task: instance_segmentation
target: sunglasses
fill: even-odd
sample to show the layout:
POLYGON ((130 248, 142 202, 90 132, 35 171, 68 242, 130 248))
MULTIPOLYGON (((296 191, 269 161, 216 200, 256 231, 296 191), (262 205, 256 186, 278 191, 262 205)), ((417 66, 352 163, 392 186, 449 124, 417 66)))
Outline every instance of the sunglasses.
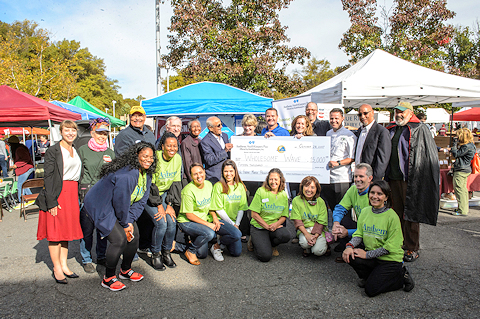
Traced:
POLYGON ((222 124, 219 124, 214 127, 220 128, 218 127, 222 127, 222 124))
POLYGON ((369 112, 358 112, 358 116, 360 117, 362 115, 366 116, 372 111, 367 111, 369 112))

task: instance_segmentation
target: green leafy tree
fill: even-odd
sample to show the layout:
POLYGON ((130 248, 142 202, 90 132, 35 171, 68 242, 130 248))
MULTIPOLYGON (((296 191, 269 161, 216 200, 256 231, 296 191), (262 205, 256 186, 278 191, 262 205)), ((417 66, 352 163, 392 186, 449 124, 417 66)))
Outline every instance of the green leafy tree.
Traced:
POLYGON ((291 82, 297 82, 286 74, 285 70, 288 64, 297 62, 303 64, 310 55, 309 51, 302 47, 289 47, 285 44, 290 40, 286 35, 286 28, 280 24, 278 12, 282 9, 286 8, 292 0, 232 0, 227 7, 223 5, 221 0, 171 0, 174 12, 169 29, 172 33, 169 37, 169 45, 170 53, 163 57, 164 61, 172 67, 184 77, 194 81, 200 81, 207 80, 229 84, 239 88, 265 95, 272 96, 272 86, 279 92, 286 88, 292 91, 291 82))
POLYGON ((315 57, 310 60, 303 67, 300 73, 306 90, 308 90, 326 81, 336 75, 335 71, 331 69, 331 66, 330 62, 324 59, 318 61, 315 57))
POLYGON ((347 54, 351 63, 356 62, 378 48, 382 49, 404 59, 412 61, 423 66, 440 70, 444 67, 442 62, 446 54, 446 49, 453 33, 453 27, 444 23, 455 16, 454 12, 446 8, 446 0, 394 0, 393 9, 389 10, 383 6, 378 6, 376 0, 342 0, 343 8, 350 15, 351 27, 344 35, 339 45, 347 54), (383 19, 379 23, 379 16, 383 19))
POLYGON ((480 31, 479 24, 478 21, 473 31, 468 27, 462 27, 460 26, 456 27, 451 41, 447 49, 448 56, 445 58, 449 73, 476 79, 480 79, 480 31))

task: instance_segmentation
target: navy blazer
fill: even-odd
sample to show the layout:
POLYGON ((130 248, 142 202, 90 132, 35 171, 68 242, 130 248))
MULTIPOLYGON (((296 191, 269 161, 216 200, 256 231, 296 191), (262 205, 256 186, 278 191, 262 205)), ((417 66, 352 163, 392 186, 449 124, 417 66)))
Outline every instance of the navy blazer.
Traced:
MULTIPOLYGON (((361 163, 366 163, 372 166, 373 172, 374 180, 382 180, 385 176, 386 170, 390 160, 391 149, 392 149, 389 131, 381 125, 375 122, 369 131, 366 137, 361 155, 361 163)), ((358 140, 361 132, 361 128, 355 132, 357 139, 355 149, 357 152, 358 140)))
MULTIPOLYGON (((205 165, 206 175, 206 179, 210 181, 213 185, 220 180, 222 175, 221 168, 224 161, 229 158, 229 154, 221 146, 218 141, 213 135, 210 131, 200 142, 199 146, 203 161, 205 165)), ((222 137, 225 144, 229 143, 227 134, 222 132, 222 137)))
POLYGON ((149 196, 152 177, 151 174, 147 174, 146 190, 144 196, 138 201, 130 205, 131 199, 131 195, 138 183, 139 171, 128 166, 123 168, 100 179, 85 196, 83 208, 88 216, 93 220, 95 226, 100 233, 102 237, 108 236, 112 230, 117 220, 123 228, 128 227, 128 223, 132 223, 136 221, 142 213, 145 205, 149 196))

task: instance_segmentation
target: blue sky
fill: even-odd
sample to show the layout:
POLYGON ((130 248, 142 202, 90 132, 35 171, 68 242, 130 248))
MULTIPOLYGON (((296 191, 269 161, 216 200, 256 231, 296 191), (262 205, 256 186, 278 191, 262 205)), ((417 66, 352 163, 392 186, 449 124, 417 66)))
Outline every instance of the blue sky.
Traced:
MULTIPOLYGON (((51 31, 53 41, 65 39, 79 41, 82 47, 87 47, 92 54, 104 59, 109 77, 119 80, 120 92, 126 97, 134 98, 140 94, 148 98, 156 96, 155 45, 155 0, 95 0, 62 0, 0 0, 0 21, 10 23, 16 20, 22 21, 26 19, 36 21, 41 27, 51 31)), ((280 18, 283 25, 288 26, 287 33, 291 40, 290 46, 303 46, 310 50, 313 56, 331 61, 332 67, 347 64, 347 57, 338 47, 342 35, 350 25, 347 13, 343 11, 340 0, 294 0, 288 8, 280 12, 280 18)), ((477 0, 450 0, 446 6, 458 14, 450 23, 457 25, 472 26, 479 16, 480 6, 477 0)), ((162 54, 167 54, 167 30, 172 12, 168 0, 161 8, 161 36, 162 54)), ((392 0, 379 0, 379 5, 391 6, 392 0)), ((293 66, 288 69, 291 71, 297 66, 293 66)))

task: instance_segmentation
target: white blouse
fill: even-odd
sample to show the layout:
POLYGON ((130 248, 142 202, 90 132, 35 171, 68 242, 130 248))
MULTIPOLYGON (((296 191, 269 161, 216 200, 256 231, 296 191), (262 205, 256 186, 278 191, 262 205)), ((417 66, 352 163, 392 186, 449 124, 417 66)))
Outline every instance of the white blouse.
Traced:
POLYGON ((63 180, 72 181, 79 181, 81 174, 82 164, 81 160, 76 151, 73 147, 73 158, 68 150, 61 146, 62 155, 63 161, 63 180))

